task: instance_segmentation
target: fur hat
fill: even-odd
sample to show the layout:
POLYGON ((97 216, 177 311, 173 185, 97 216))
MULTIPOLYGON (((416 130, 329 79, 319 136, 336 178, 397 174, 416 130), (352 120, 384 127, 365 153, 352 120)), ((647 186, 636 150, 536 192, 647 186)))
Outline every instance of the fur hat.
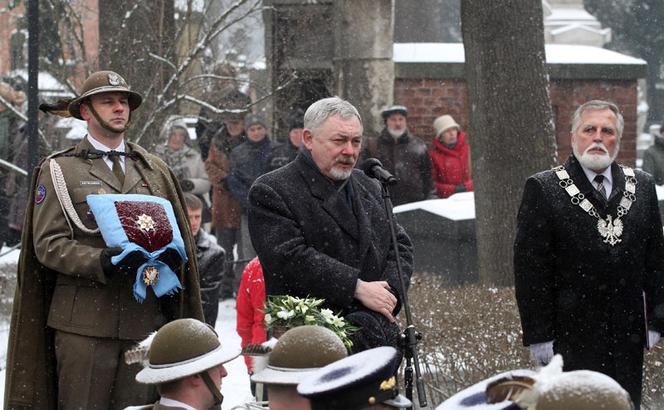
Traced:
POLYGON ((455 128, 460 129, 459 123, 458 125, 451 115, 444 115, 435 119, 434 124, 433 122, 433 127, 435 131, 435 138, 439 137, 442 133, 451 128, 455 128))

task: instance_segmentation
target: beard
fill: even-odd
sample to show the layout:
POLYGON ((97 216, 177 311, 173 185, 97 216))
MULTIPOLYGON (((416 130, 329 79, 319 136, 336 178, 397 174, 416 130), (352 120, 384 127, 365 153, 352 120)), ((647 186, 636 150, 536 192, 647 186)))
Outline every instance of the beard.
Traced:
POLYGON ((405 134, 406 130, 406 128, 400 129, 392 129, 388 127, 387 130, 387 131, 392 137, 396 139, 400 137, 405 134))
MULTIPOLYGON (((330 170, 330 177, 334 180, 343 180, 347 179, 351 176, 353 169, 352 167, 348 169, 340 168, 333 165, 330 170)), ((339 157, 335 162, 335 164, 345 164, 353 166, 355 165, 355 160, 351 157, 339 157)))
POLYGON ((617 144, 613 154, 609 154, 608 150, 602 143, 594 143, 589 146, 586 149, 583 153, 579 153, 576 143, 571 145, 575 156, 583 166, 594 171, 599 172, 604 170, 610 166, 614 161, 619 151, 619 144, 617 144), (599 154, 589 153, 590 149, 600 148, 605 154, 599 154))

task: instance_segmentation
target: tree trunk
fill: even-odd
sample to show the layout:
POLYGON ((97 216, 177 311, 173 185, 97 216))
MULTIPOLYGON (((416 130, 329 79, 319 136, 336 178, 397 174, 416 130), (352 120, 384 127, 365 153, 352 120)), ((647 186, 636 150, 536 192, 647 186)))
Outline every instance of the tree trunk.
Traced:
MULTIPOLYGON (((115 1, 99 1, 99 32, 100 46, 99 69, 115 71, 123 76, 132 89, 143 94, 153 85, 157 91, 163 88, 165 80, 174 71, 166 64, 148 55, 153 54, 175 62, 175 37, 174 0, 156 0, 150 1, 114 0, 115 1)), ((140 108, 131 114, 134 125, 128 132, 131 140, 131 132, 141 128, 136 124, 141 124, 155 101, 145 100, 140 108)), ((147 145, 158 136, 159 127, 154 127, 154 133, 142 139, 147 145)), ((153 92, 154 97, 159 93, 153 92)))
POLYGON ((470 135, 474 178, 478 264, 480 279, 484 284, 507 285, 513 284, 513 243, 515 235, 516 216, 526 178, 533 173, 547 169, 557 163, 552 110, 548 94, 548 82, 545 65, 542 0, 521 1, 517 0, 490 1, 482 0, 462 0, 461 12, 470 117, 470 135))

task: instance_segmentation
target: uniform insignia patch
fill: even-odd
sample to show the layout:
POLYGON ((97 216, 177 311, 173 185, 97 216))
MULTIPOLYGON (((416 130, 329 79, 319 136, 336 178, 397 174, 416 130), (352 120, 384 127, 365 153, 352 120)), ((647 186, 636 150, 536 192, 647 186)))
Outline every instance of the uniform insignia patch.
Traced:
POLYGON ((39 184, 36 189, 35 196, 35 203, 38 204, 42 203, 44 201, 46 194, 46 188, 43 184, 39 184))

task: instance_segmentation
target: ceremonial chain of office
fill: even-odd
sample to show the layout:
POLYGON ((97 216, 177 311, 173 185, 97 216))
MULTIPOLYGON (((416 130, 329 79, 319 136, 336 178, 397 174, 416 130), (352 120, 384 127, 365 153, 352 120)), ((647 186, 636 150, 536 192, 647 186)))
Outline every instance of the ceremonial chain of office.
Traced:
POLYGON ((628 213, 632 205, 636 200, 636 187, 637 181, 633 169, 620 165, 625 177, 625 190, 617 208, 617 214, 615 220, 609 213, 605 220, 601 218, 593 205, 580 191, 563 166, 559 166, 553 169, 560 181, 559 182, 560 187, 564 189, 570 197, 571 202, 579 207, 593 217, 598 218, 597 229, 604 241, 612 246, 622 241, 620 237, 623 231, 623 224, 621 218, 628 213))

